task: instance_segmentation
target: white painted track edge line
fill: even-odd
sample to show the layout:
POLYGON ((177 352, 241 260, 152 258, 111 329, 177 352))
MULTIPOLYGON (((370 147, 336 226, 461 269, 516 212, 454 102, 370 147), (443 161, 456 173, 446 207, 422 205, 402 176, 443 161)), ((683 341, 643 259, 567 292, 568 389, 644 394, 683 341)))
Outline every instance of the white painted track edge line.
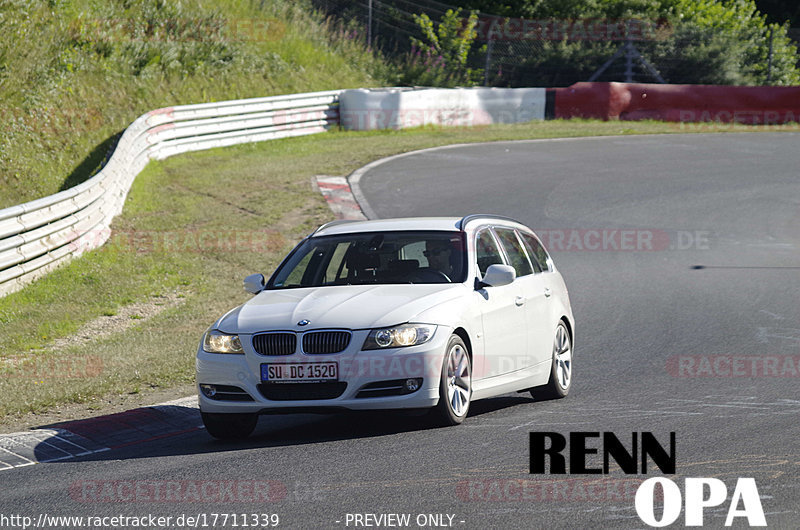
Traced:
MULTIPOLYGON (((13 452, 3 447, 0 447, 0 449, 13 456, 20 458, 29 462, 32 464, 37 463, 23 456, 13 452)), ((20 466, 15 466, 18 467, 20 466)))
POLYGON ((74 446, 83 451, 87 452, 87 455, 89 451, 90 452, 88 448, 84 447, 58 435, 55 435, 54 437, 73 446, 74 446))

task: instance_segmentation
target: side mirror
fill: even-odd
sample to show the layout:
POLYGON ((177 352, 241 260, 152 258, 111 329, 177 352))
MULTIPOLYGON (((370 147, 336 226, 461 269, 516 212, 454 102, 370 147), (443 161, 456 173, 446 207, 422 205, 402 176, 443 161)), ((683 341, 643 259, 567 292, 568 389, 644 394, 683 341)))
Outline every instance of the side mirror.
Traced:
POLYGON ((243 282, 243 286, 245 291, 252 294, 257 294, 262 291, 265 285, 265 279, 263 275, 259 273, 257 274, 253 274, 246 277, 243 282))
POLYGON ((481 287, 485 286, 496 287, 510 284, 516 279, 516 271, 512 266, 500 264, 494 264, 489 266, 483 279, 480 283, 481 287))

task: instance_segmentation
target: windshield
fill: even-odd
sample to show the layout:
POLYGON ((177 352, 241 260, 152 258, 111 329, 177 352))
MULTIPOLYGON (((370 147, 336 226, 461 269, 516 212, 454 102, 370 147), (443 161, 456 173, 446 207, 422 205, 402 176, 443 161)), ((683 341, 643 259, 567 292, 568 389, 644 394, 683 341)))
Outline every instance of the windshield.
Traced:
POLYGON ((309 238, 294 250, 273 276, 266 289, 274 289, 339 285, 417 283, 460 283, 466 280, 466 256, 463 232, 416 232, 381 232, 359 233, 309 238))

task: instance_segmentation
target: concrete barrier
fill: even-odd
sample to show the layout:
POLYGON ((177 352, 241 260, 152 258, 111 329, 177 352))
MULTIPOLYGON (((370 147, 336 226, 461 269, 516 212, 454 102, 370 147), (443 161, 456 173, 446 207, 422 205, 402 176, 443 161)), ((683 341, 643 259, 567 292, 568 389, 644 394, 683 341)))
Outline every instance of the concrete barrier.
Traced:
POLYGON ((780 124, 800 121, 800 87, 765 87, 612 83, 578 83, 569 87, 548 89, 548 96, 554 100, 553 117, 565 119, 572 118, 586 118, 632 120, 648 119, 675 122, 713 122, 755 124, 780 124))
POLYGON ((522 88, 514 89, 492 88, 461 88, 451 89, 389 88, 385 89, 366 89, 344 90, 340 96, 340 118, 342 127, 352 130, 399 129, 426 125, 467 126, 525 122, 545 119, 545 88, 522 88))

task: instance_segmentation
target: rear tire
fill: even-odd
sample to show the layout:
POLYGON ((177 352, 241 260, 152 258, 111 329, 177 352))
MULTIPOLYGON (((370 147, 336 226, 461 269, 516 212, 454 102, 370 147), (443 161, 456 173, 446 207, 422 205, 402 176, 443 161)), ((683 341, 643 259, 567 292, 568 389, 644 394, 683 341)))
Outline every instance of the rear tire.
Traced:
POLYGON ((471 362, 467 348, 460 336, 454 334, 449 339, 441 373, 439 403, 431 411, 435 423, 442 426, 451 426, 461 424, 468 414, 472 392, 471 388, 472 378, 471 362))
POLYGON ((241 440, 246 438, 252 433, 256 426, 258 419, 258 415, 253 413, 205 413, 201 412, 202 419, 208 433, 213 437, 222 440, 241 440))
POLYGON ((572 381, 572 348, 570 336, 565 324, 562 320, 557 326, 554 341, 550 376, 547 384, 542 386, 532 388, 530 392, 533 397, 538 400, 560 399, 566 397, 569 393, 572 381))

